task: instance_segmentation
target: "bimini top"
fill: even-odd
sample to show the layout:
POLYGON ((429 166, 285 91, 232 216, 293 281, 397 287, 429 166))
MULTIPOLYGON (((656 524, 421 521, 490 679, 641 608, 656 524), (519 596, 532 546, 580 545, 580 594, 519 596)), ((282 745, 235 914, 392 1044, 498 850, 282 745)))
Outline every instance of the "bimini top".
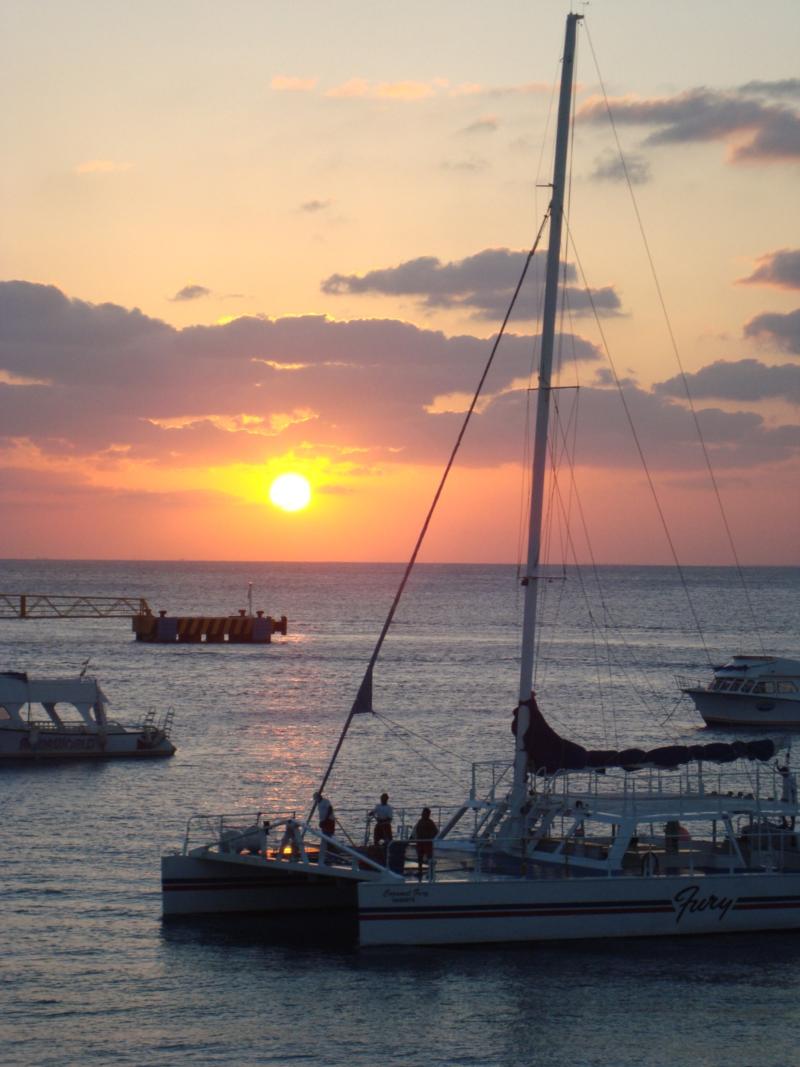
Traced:
POLYGON ((20 706, 27 703, 43 704, 68 703, 78 707, 89 707, 99 703, 105 705, 109 702, 94 678, 88 677, 51 678, 30 678, 25 672, 0 672, 0 705, 9 705, 20 706))
MULTIPOLYGON (((529 759, 529 769, 535 773, 553 774, 559 771, 619 768, 630 771, 646 767, 672 769, 693 761, 705 761, 723 763, 744 759, 767 761, 776 755, 776 746, 770 739, 689 745, 671 745, 648 750, 633 748, 622 750, 588 750, 580 745, 562 738, 546 723, 533 694, 530 700, 522 703, 530 709, 530 725, 524 740, 529 759)), ((515 708, 512 732, 516 735, 518 709, 515 708)))
POLYGON ((800 677, 800 660, 767 656, 745 655, 734 655, 729 662, 714 668, 715 674, 719 675, 754 678, 763 676, 800 677))

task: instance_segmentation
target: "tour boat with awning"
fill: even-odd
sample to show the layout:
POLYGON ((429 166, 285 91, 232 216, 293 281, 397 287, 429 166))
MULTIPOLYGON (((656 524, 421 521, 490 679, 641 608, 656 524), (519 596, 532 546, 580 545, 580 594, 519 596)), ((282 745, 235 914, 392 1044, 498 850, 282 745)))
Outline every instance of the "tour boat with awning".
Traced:
POLYGON ((76 677, 37 678, 29 676, 26 672, 0 671, 0 759, 18 761, 166 757, 174 754, 176 748, 170 738, 173 716, 170 710, 159 715, 154 711, 148 712, 137 726, 125 726, 107 715, 108 700, 95 679, 82 674, 76 677))

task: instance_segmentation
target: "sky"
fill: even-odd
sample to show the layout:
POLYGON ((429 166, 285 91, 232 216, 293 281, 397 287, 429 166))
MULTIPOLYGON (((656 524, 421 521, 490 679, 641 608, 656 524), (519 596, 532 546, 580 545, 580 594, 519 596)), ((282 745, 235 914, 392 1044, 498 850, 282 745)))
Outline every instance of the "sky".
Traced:
MULTIPOLYGON (((548 203, 557 79, 568 3, 557 0, 299 1, 219 0, 5 0, 0 7, 0 134, 6 147, 0 179, 0 557, 387 561, 407 559, 548 203), (290 513, 270 503, 269 485, 287 471, 309 478, 310 506, 290 513)), ((791 564, 800 563, 800 69, 800 7, 795 0, 593 0, 580 27, 551 455, 560 460, 549 484, 548 559, 606 563, 791 564)), ((420 558, 456 562, 514 562, 523 551, 531 411, 537 367, 545 231, 420 558)))

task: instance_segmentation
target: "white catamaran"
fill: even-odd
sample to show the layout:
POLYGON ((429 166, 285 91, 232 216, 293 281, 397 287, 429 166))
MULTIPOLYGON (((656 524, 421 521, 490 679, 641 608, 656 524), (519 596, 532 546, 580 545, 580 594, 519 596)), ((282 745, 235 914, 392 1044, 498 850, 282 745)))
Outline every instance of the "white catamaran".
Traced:
MULTIPOLYGON (((356 921, 361 945, 465 943, 694 934, 800 928, 800 851, 794 825, 800 813, 792 768, 775 762, 776 747, 771 740, 665 746, 657 749, 589 750, 563 739, 546 724, 532 691, 548 429, 576 32, 581 15, 567 16, 557 127, 537 404, 521 650, 521 665, 511 788, 505 775, 509 762, 475 764, 469 798, 440 821, 431 856, 407 870, 404 853, 416 843, 401 817, 394 842, 380 848, 347 844, 288 812, 248 817, 198 816, 191 819, 182 851, 162 860, 163 907, 165 916, 231 912, 276 912, 344 909, 356 921)), ((427 526, 426 521, 320 788, 324 789, 353 715, 372 710, 372 670, 427 526)))

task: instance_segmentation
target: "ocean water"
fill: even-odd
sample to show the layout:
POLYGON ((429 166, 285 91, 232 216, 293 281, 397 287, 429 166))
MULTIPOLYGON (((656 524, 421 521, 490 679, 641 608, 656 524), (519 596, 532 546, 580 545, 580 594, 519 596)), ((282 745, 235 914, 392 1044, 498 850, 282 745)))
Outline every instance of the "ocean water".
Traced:
MULTIPOLYGON (((65 763, 0 768, 2 897, 5 919, 0 980, 0 1063, 6 1065, 121 1064, 517 1065, 789 1065, 798 1062, 800 934, 458 949, 359 950, 327 924, 269 925, 252 919, 164 924, 160 917, 159 857, 182 842, 187 818, 194 813, 306 808, 344 721, 403 568, 395 565, 0 562, 0 592, 139 596, 168 613, 227 614, 247 606, 247 583, 253 583, 253 607, 289 618, 289 635, 267 647, 138 645, 126 620, 0 620, 0 668, 49 675, 76 673, 87 658, 120 720, 135 722, 150 708, 175 710, 175 758, 150 762, 65 763)), ((687 569, 688 591, 667 568, 601 568, 599 575, 557 574, 545 585, 537 689, 542 710, 562 733, 585 744, 609 747, 715 739, 676 688, 676 675, 707 677, 709 665, 740 651, 800 654, 800 569, 763 567, 745 572, 757 629, 735 573, 724 568, 687 569)), ((416 570, 375 675, 375 715, 356 718, 327 792, 339 812, 352 811, 357 824, 385 788, 397 809, 460 801, 469 786, 471 761, 511 755, 510 715, 516 700, 521 596, 513 567, 426 565, 416 570)))

